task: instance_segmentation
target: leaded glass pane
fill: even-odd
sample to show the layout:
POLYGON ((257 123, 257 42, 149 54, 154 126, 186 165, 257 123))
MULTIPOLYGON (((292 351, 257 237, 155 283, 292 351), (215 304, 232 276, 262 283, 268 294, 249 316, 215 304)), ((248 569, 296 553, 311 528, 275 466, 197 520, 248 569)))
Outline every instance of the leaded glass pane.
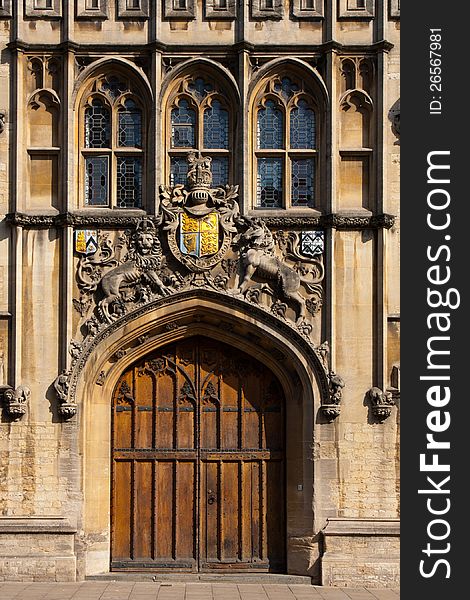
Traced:
POLYGON ((118 157, 117 162, 117 206, 121 208, 137 208, 141 206, 142 190, 142 162, 141 158, 131 157, 118 157))
POLYGON ((212 183, 213 187, 224 186, 228 184, 228 157, 212 157, 212 161, 211 165, 212 171, 212 183))
POLYGON ((283 96, 285 100, 288 100, 295 92, 299 91, 299 86, 293 82, 291 80, 289 77, 283 77, 280 82, 278 82, 274 85, 274 89, 283 96))
POLYGON ((119 121, 118 142, 119 146, 133 147, 142 148, 142 112, 131 99, 127 99, 124 105, 124 109, 119 111, 119 121))
POLYGON ((181 184, 186 186, 187 182, 188 162, 186 157, 178 157, 171 157, 170 168, 170 185, 172 186, 181 184))
POLYGON ((85 147, 90 148, 110 148, 110 135, 111 125, 110 112, 103 104, 100 100, 94 100, 91 106, 87 107, 85 111, 85 147))
POLYGON ((214 148, 221 149, 228 149, 229 145, 229 120, 228 111, 222 108, 221 102, 214 101, 211 107, 206 108, 204 112, 204 148, 210 149, 214 148))
POLYGON ((114 76, 110 76, 107 80, 102 83, 101 89, 109 94, 113 99, 113 100, 117 99, 120 95, 128 90, 127 84, 119 79, 118 77, 114 76))
POLYGON ((293 108, 290 113, 290 147, 293 149, 298 149, 315 148, 315 112, 310 108, 305 100, 300 100, 297 107, 293 108))
POLYGON ((283 168, 283 162, 281 158, 258 158, 257 196, 257 206, 264 208, 277 208, 282 207, 282 190, 283 168))
POLYGON ((85 204, 91 206, 108 206, 108 156, 97 156, 95 157, 87 157, 85 163, 85 204))
POLYGON ((314 159, 292 159, 291 188, 291 196, 292 206, 298 207, 307 206, 312 206, 314 199, 314 159))
POLYGON ((202 100, 208 92, 213 90, 213 85, 207 82, 202 78, 200 77, 194 80, 188 87, 198 98, 200 100, 202 100))
POLYGON ((259 149, 278 149, 283 147, 283 141, 284 125, 283 114, 281 110, 277 109, 273 101, 267 101, 264 107, 260 108, 258 112, 257 125, 257 143, 259 149))
POLYGON ((181 100, 178 106, 172 109, 171 114, 172 136, 172 148, 193 148, 195 145, 195 130, 196 116, 195 111, 190 108, 188 102, 185 100, 181 100))

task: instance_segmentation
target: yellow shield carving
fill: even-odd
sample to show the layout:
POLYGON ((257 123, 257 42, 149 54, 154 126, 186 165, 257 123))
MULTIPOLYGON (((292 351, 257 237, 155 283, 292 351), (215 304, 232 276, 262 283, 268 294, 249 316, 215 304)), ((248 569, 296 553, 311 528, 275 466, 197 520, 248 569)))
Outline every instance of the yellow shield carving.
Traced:
POLYGON ((213 212, 200 218, 193 217, 184 212, 180 216, 180 249, 183 254, 187 254, 198 257, 201 257, 217 253, 219 246, 219 231, 218 214, 213 212))

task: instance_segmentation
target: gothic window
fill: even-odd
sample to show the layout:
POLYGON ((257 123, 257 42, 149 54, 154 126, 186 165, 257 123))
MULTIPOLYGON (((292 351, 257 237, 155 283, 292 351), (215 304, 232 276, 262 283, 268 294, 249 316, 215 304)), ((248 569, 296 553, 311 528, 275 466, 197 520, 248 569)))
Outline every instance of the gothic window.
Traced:
POLYGON ((148 0, 118 0, 118 18, 140 19, 144 19, 148 18, 149 14, 149 4, 148 0))
POLYGON ((25 15, 29 17, 37 17, 56 18, 61 16, 61 0, 25 0, 25 15))
POLYGON ((11 0, 4 0, 0 2, 0 18, 3 17, 10 17, 11 15, 11 0))
POLYGON ((231 119, 227 101, 219 91, 215 83, 205 76, 200 76, 195 78, 187 78, 183 80, 178 90, 170 100, 170 120, 169 169, 171 185, 186 184, 187 166, 187 158, 189 151, 200 151, 203 155, 212 157, 211 165, 213 180, 211 184, 215 187, 225 185, 229 182, 231 169, 231 119))
POLYGON ((141 208, 143 204, 144 150, 144 133, 143 112, 138 100, 131 92, 127 81, 119 76, 112 75, 96 81, 86 100, 83 112, 82 145, 81 152, 83 164, 83 202, 84 206, 128 208, 141 208))
POLYGON ((370 19, 374 17, 375 4, 375 0, 339 0, 339 18, 361 18, 370 19))
POLYGON ((108 16, 108 0, 77 0, 77 18, 82 19, 106 19, 108 16))
POLYGON ((254 154, 255 190, 255 204, 257 208, 268 209, 313 207, 315 200, 317 150, 316 111, 312 97, 305 91, 303 82, 286 77, 271 79, 258 96, 255 105, 255 150, 254 154))

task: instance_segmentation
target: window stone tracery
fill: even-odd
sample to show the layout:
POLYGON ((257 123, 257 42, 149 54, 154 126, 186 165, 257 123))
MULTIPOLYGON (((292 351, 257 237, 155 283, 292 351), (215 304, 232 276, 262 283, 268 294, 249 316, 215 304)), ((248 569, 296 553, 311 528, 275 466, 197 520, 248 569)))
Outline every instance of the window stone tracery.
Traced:
POLYGON ((213 185, 217 187, 227 185, 231 177, 231 157, 233 118, 229 109, 229 102, 215 81, 205 74, 194 77, 188 76, 183 79, 169 99, 168 105, 169 123, 169 180, 171 185, 186 184, 187 167, 186 158, 189 151, 200 151, 212 158, 212 165, 213 185))
POLYGON ((81 136, 81 151, 83 175, 82 203, 87 207, 141 208, 143 204, 145 144, 144 135, 144 114, 143 109, 128 79, 113 73, 98 78, 94 81, 83 102, 81 136))
POLYGON ((259 92, 255 101, 254 122, 255 127, 254 140, 255 207, 262 209, 303 208, 313 207, 315 202, 317 148, 316 109, 312 96, 301 79, 285 75, 277 76, 270 79, 259 92))

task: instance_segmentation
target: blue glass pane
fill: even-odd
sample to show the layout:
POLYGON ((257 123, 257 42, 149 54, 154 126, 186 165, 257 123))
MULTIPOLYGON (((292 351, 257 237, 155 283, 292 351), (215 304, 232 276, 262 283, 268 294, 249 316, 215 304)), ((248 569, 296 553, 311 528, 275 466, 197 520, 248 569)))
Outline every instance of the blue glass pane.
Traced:
POLYGON ((204 148, 211 149, 211 148, 224 149, 228 149, 229 143, 229 122, 228 111, 222 108, 220 102, 214 101, 211 107, 208 107, 204 112, 204 148))
POLYGON ((306 206, 313 206, 314 196, 314 163, 313 159, 293 159, 292 164, 291 189, 291 195, 292 205, 297 207, 306 206))
POLYGON ((257 127, 257 140, 259 149, 278 149, 283 147, 283 139, 284 125, 283 114, 280 110, 276 108, 273 101, 267 101, 264 108, 260 108, 258 112, 257 127))
POLYGON ((282 190, 283 168, 283 161, 279 158, 258 158, 258 165, 257 190, 257 206, 264 208, 275 208, 282 207, 282 190))
POLYGON ((98 156, 96 157, 87 157, 85 163, 85 204, 91 206, 108 206, 108 156, 98 156))
POLYGON ((141 111, 131 99, 125 101, 124 109, 119 111, 119 119, 118 142, 119 146, 142 148, 142 115, 141 111))
POLYGON ((291 81, 289 77, 285 77, 279 82, 274 85, 274 89, 287 101, 295 92, 299 91, 299 86, 291 81))
POLYGON ((186 186, 187 182, 188 162, 186 157, 172 157, 170 165, 170 185, 172 186, 180 184, 186 186))
POLYGON ((189 84, 188 89, 192 91, 198 98, 201 101, 208 92, 213 90, 213 86, 202 78, 199 77, 189 84))
POLYGON ((142 159, 134 157, 118 157, 117 162, 117 206, 121 208, 137 208, 141 206, 142 192, 142 159))
POLYGON ((102 90, 107 92, 114 100, 117 98, 128 89, 128 85, 115 76, 110 76, 101 86, 102 90))
POLYGON ((225 186, 228 182, 228 157, 212 157, 212 164, 211 162, 213 180, 212 178, 212 186, 214 187, 225 186))
POLYGON ((103 104, 100 100, 94 100, 91 106, 86 108, 85 113, 85 147, 90 148, 110 148, 110 131, 111 127, 110 112, 103 104))
POLYGON ((315 148, 315 112, 310 108, 305 100, 300 100, 297 107, 292 109, 290 115, 290 147, 296 149, 315 148))
POLYGON ((188 102, 185 100, 181 100, 178 107, 173 108, 171 112, 172 138, 172 147, 177 148, 193 148, 195 145, 195 128, 196 118, 195 111, 190 108, 188 102))

